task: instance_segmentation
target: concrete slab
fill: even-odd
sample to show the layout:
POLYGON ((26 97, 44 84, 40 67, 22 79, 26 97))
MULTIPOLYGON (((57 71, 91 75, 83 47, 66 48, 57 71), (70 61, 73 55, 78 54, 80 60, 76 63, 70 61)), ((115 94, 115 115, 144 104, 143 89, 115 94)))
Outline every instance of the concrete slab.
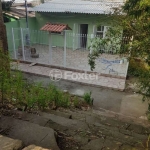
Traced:
POLYGON ((27 146, 31 144, 36 144, 34 145, 45 147, 43 148, 48 148, 56 150, 59 150, 59 148, 58 148, 54 134, 54 130, 53 129, 40 126, 39 125, 24 121, 15 119, 11 117, 2 117, 0 123, 0 127, 3 129, 11 127, 9 133, 10 137, 16 138, 22 140, 25 146, 27 146))
POLYGON ((23 145, 21 140, 17 140, 15 139, 9 138, 5 136, 0 135, 0 150, 20 150, 21 149, 23 145))
POLYGON ((148 109, 148 103, 147 101, 143 102, 142 99, 142 95, 136 94, 129 94, 131 95, 127 95, 123 96, 121 103, 120 109, 120 113, 124 114, 128 116, 132 116, 131 115, 136 117, 141 118, 145 116, 146 116, 146 112, 148 109))
POLYGON ((33 66, 29 66, 29 64, 25 63, 20 63, 18 64, 14 62, 13 64, 12 62, 12 69, 15 69, 17 64, 17 68, 21 71, 25 73, 28 73, 40 76, 49 77, 49 79, 53 81, 57 81, 64 80, 81 84, 98 87, 103 87, 107 88, 112 89, 123 91, 125 87, 125 78, 122 79, 122 78, 111 77, 102 75, 100 73, 86 72, 81 72, 76 70, 68 71, 67 69, 59 68, 53 68, 49 66, 37 65, 33 66))
POLYGON ((69 119, 59 116, 58 116, 51 114, 44 113, 40 113, 41 116, 45 118, 50 118, 48 119, 56 123, 71 129, 81 129, 79 128, 84 129, 86 129, 84 130, 88 129, 88 125, 84 122, 77 120, 69 119))
POLYGON ((26 147, 23 149, 21 150, 53 150, 51 149, 46 149, 38 146, 32 145, 28 145, 30 146, 26 147))

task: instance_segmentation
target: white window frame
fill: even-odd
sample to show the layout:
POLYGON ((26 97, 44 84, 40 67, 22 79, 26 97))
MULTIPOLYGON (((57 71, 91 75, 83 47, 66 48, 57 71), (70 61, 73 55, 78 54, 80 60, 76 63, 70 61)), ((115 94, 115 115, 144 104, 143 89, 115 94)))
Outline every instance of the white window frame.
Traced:
POLYGON ((104 38, 109 27, 110 26, 108 26, 100 25, 102 26, 97 26, 95 35, 97 36, 97 33, 102 33, 102 38, 104 38), (98 30, 99 27, 102 29, 100 30, 98 30))

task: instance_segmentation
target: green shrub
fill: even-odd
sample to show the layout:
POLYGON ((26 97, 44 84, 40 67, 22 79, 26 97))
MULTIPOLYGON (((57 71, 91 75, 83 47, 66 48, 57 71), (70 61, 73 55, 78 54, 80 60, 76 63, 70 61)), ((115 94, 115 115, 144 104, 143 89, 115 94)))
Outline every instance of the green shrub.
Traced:
POLYGON ((93 93, 90 92, 88 93, 84 93, 84 94, 83 98, 86 103, 92 105, 93 100, 92 99, 91 94, 93 93))
POLYGON ((65 107, 65 108, 69 107, 71 103, 70 102, 71 97, 70 94, 66 93, 65 93, 57 88, 53 85, 50 85, 46 88, 42 87, 42 83, 37 83, 29 84, 26 79, 25 81, 23 78, 23 76, 21 72, 16 70, 17 71, 14 71, 10 78, 4 76, 6 74, 0 76, 1 79, 3 77, 3 81, 0 85, 0 94, 3 93, 3 99, 7 99, 8 100, 12 103, 16 105, 16 107, 24 106, 29 109, 33 108, 35 107, 43 110, 44 109, 50 107, 54 104, 57 107, 65 107))
POLYGON ((143 72, 147 70, 148 68, 147 64, 142 61, 142 60, 132 58, 129 60, 129 64, 128 73, 129 75, 138 76, 140 76, 141 72, 143 72))

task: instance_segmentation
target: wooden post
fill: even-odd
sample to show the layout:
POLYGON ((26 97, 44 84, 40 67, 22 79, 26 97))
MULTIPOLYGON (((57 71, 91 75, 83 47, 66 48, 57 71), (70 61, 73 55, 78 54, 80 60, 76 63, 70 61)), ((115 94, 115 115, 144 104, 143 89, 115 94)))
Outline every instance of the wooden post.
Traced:
POLYGON ((10 67, 8 55, 8 46, 7 41, 6 30, 5 25, 3 21, 2 8, 1 0, 0 1, 0 82, 1 90, 0 88, 1 94, 0 101, 3 105, 4 101, 4 87, 5 79, 10 77, 10 67))
POLYGON ((2 7, 1 0, 0 3, 0 49, 4 52, 2 53, 8 54, 8 50, 7 37, 5 25, 3 21, 2 7))

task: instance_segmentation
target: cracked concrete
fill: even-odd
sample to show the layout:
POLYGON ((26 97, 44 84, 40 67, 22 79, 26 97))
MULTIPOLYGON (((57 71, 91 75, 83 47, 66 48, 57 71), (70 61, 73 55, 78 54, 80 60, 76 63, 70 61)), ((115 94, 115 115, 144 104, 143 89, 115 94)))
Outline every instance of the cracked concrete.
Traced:
MULTIPOLYGON (((114 149, 123 150, 132 150, 132 148, 136 148, 136 150, 140 150, 141 146, 138 142, 144 143, 146 142, 150 133, 150 128, 148 127, 141 126, 140 124, 136 124, 132 122, 128 122, 117 119, 119 118, 113 117, 100 116, 90 112, 78 111, 64 110, 58 111, 51 111, 51 114, 40 112, 39 115, 29 114, 21 112, 22 113, 19 112, 22 120, 26 121, 26 122, 23 126, 28 123, 32 122, 32 123, 36 124, 35 128, 38 125, 51 129, 51 128, 58 132, 58 137, 62 137, 62 135, 67 139, 67 145, 65 145, 66 141, 64 142, 63 140, 63 145, 68 146, 62 149, 63 150, 76 150, 76 146, 78 149, 85 150, 97 150, 103 149, 101 150, 109 149, 116 150, 114 149), (71 114, 73 119, 69 119, 69 118, 70 113, 71 114), (69 142, 70 144, 69 146, 68 144, 69 142)), ((38 143, 48 142, 49 137, 48 133, 44 132, 45 133, 41 136, 40 134, 40 138, 38 141, 38 143)), ((10 135, 11 135, 16 137, 16 133, 15 135, 11 130, 10 135)), ((15 126, 13 122, 12 124, 18 133, 18 130, 15 126)), ((2 125, 5 125, 5 121, 3 121, 2 125)), ((16 112, 14 117, 18 116, 16 112)), ((11 121, 13 119, 10 117, 9 121, 11 121)), ((33 129, 35 130, 37 131, 37 129, 33 129)), ((26 141, 26 140, 22 138, 22 139, 26 141)), ((31 138, 33 138, 32 135, 31 138)), ((16 126, 19 127, 21 126, 16 126)), ((37 132, 36 134, 37 137, 37 132)))

